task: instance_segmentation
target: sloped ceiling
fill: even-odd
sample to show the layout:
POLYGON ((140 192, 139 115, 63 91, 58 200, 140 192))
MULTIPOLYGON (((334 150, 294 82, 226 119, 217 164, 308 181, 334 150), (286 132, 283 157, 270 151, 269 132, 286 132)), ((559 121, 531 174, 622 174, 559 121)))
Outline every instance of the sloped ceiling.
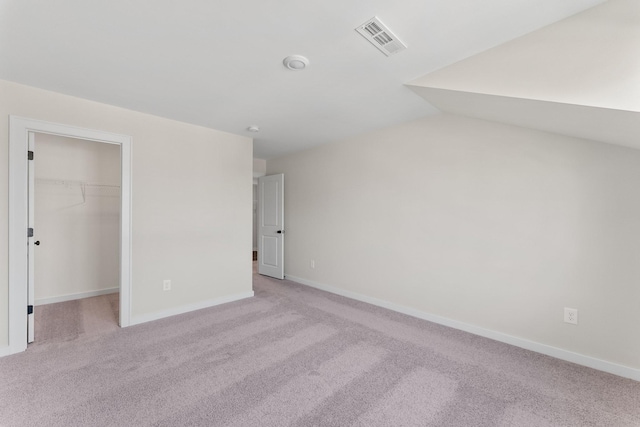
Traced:
POLYGON ((308 2, 296 0, 190 0, 178 1, 136 0, 52 1, 0 0, 0 78, 24 84, 233 133, 254 137, 254 156, 260 158, 270 158, 438 112, 436 108, 408 89, 404 83, 602 3, 603 0, 332 0, 308 2), (353 30, 375 14, 409 46, 407 50, 387 58, 353 30), (284 68, 281 59, 292 54, 306 55, 311 62, 307 70, 298 73, 284 68), (261 130, 257 135, 247 132, 248 125, 258 125, 261 130))
POLYGON ((599 6, 422 77, 408 84, 412 89, 442 111, 610 143, 640 148, 640 3, 636 0, 611 0, 599 6))

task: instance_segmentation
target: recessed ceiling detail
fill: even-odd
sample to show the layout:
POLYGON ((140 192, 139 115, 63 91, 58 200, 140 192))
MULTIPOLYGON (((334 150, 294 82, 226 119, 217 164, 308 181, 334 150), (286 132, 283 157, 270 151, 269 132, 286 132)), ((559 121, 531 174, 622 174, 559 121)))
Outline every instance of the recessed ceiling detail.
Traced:
POLYGON ((406 49, 408 47, 377 18, 375 16, 354 30, 360 34, 388 57, 406 49))

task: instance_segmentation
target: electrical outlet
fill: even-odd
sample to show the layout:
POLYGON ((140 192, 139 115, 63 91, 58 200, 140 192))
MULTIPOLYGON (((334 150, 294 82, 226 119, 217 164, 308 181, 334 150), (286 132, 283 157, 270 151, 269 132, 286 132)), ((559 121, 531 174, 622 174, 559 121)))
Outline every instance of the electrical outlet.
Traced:
POLYGON ((313 269, 315 268, 315 260, 312 259, 310 262, 310 268, 313 269))
POLYGON ((163 289, 164 291, 168 291, 171 290, 171 280, 167 279, 165 280, 163 280, 163 289))
POLYGON ((577 325, 578 323, 578 310, 576 309, 564 307, 564 322, 577 325))

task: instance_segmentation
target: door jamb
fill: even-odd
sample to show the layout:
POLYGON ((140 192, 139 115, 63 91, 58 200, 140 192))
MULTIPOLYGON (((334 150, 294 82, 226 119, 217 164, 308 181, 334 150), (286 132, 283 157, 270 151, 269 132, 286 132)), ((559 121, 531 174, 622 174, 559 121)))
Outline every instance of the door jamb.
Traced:
POLYGON ((132 275, 131 252, 131 233, 132 229, 131 214, 131 152, 132 136, 123 135, 71 126, 15 116, 9 116, 9 210, 8 214, 9 224, 9 251, 8 274, 9 278, 8 319, 9 332, 8 339, 9 354, 17 353, 26 350, 27 344, 27 228, 28 197, 27 192, 28 181, 27 172, 28 132, 42 133, 120 145, 121 149, 121 205, 120 262, 120 326, 125 327, 131 325, 131 279, 132 275))

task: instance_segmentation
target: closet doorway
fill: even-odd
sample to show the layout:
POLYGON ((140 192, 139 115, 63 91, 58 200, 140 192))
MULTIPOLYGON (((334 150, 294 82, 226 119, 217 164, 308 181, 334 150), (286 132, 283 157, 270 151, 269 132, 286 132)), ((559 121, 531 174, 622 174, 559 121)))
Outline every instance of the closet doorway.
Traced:
POLYGON ((113 331, 118 327, 119 303, 119 239, 121 195, 120 146, 44 133, 34 133, 32 143, 35 154, 29 166, 34 168, 33 181, 34 196, 30 201, 34 208, 34 264, 33 269, 34 319, 29 341, 38 343, 68 341, 87 335, 96 335, 113 331))
MULTIPOLYGON (((124 327, 131 325, 131 149, 132 141, 130 136, 25 118, 10 115, 9 120, 9 300, 9 346, 7 354, 17 353, 26 350, 30 330, 35 323, 33 317, 33 306, 35 302, 35 273, 34 262, 37 263, 37 249, 51 243, 35 237, 38 232, 33 225, 35 218, 34 209, 29 209, 30 202, 35 205, 35 172, 38 154, 36 149, 31 151, 30 144, 35 144, 35 135, 44 134, 95 143, 119 146, 120 184, 119 224, 116 231, 118 244, 118 252, 119 306, 119 326, 124 327)), ((67 185, 80 184, 81 192, 86 201, 89 191, 99 191, 100 182, 93 183, 96 188, 90 189, 88 183, 68 182, 67 185)), ((66 238, 75 249, 74 238, 72 234, 66 238)), ((113 191, 112 183, 106 183, 106 191, 113 191)), ((43 176, 43 184, 55 185, 55 182, 47 182, 43 176)), ((71 182, 80 180, 66 179, 71 182)))

